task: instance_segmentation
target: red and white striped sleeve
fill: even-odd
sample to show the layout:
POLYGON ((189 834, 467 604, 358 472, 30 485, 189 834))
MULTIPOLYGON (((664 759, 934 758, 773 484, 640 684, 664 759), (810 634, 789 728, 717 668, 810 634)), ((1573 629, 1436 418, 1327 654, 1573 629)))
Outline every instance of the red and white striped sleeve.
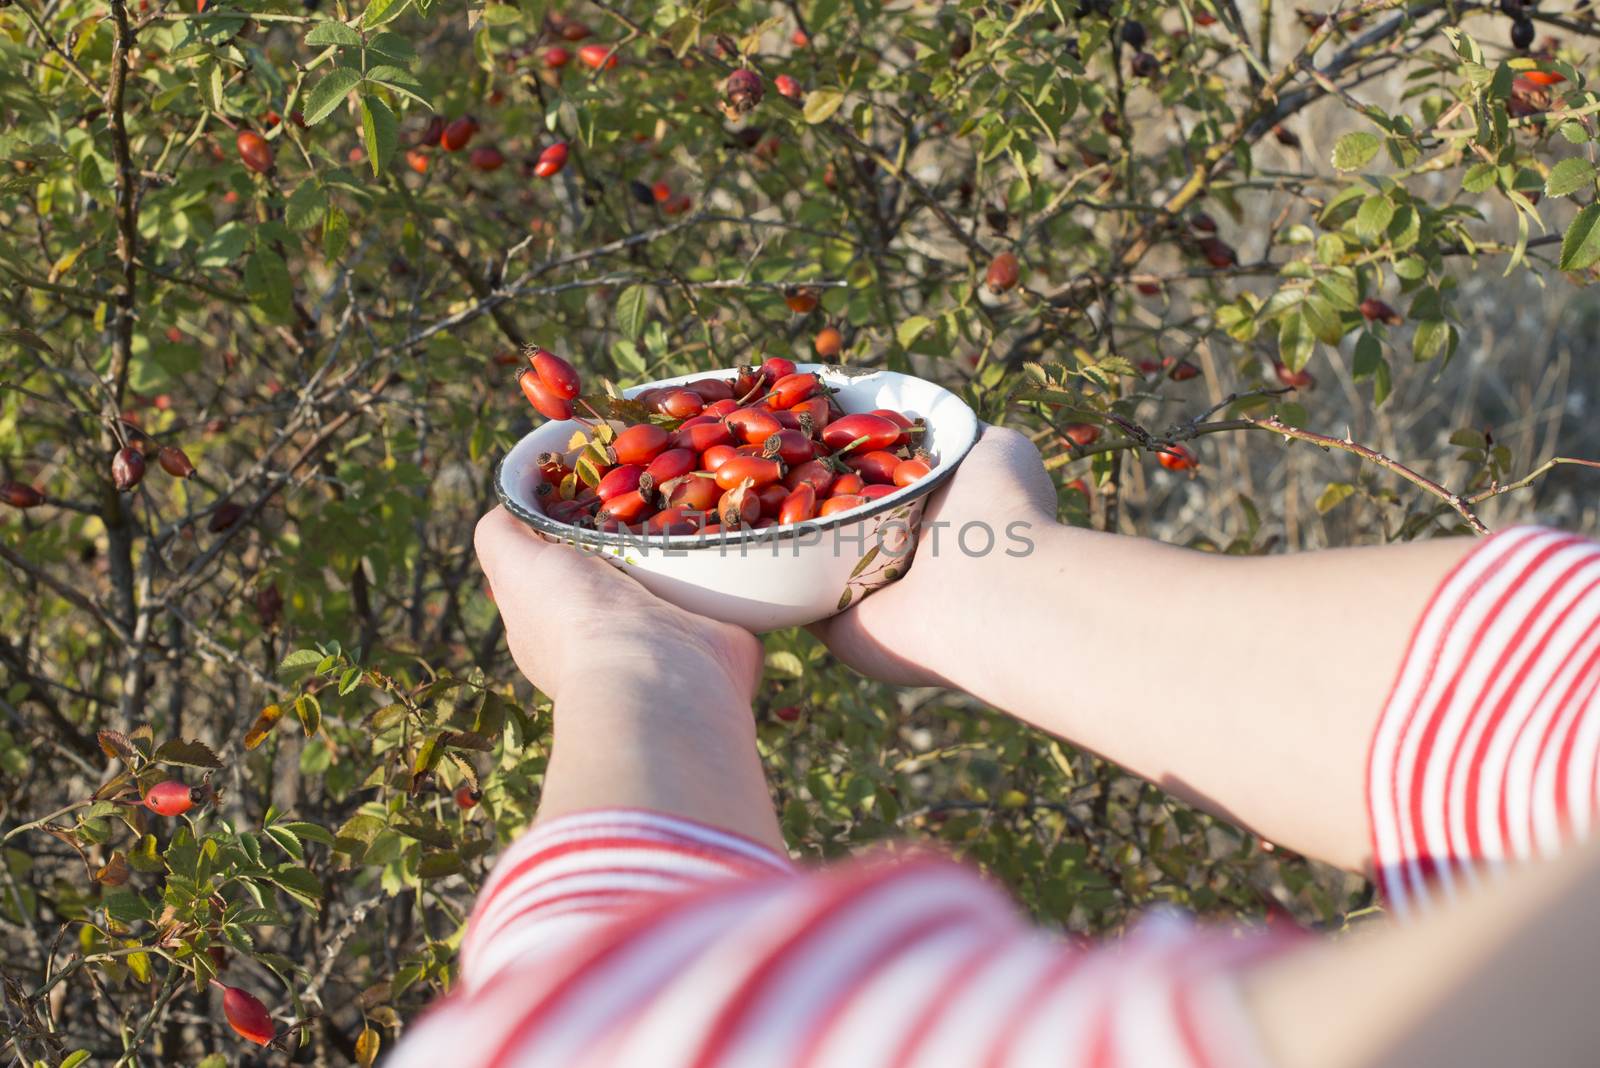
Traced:
POLYGON ((1541 527, 1520 527, 1492 536, 1464 558, 1441 584, 1419 621, 1374 736, 1367 770, 1374 862, 1380 887, 1394 911, 1405 914, 1478 883, 1512 862, 1553 854, 1589 834, 1600 799, 1597 761, 1600 745, 1600 543, 1541 527))
POLYGON ((500 861, 468 928, 461 985, 412 1029, 388 1063, 396 1068, 545 1068, 887 1068, 1081 1066, 1097 1068, 1264 1067, 1233 982, 1245 965, 1301 941, 1268 934, 1202 930, 1169 915, 1149 919, 1121 944, 1086 950, 1030 927, 997 888, 965 866, 933 856, 855 861, 805 874, 760 845, 697 824, 644 812, 599 812, 551 820, 524 838, 500 861))

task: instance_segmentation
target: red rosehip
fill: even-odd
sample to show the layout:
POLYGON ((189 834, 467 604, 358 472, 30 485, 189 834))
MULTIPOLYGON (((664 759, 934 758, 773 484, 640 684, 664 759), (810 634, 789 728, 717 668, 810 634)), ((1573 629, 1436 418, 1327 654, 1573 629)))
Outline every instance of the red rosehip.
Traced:
POLYGON ((741 115, 749 112, 759 105, 764 95, 764 85, 760 76, 751 70, 742 68, 732 72, 724 83, 723 89, 727 110, 736 115, 741 115))
POLYGON ((253 995, 239 988, 223 986, 223 1013, 232 1029, 243 1038, 262 1046, 271 1042, 276 1032, 276 1028, 265 1005, 253 995))
POLYGON ((570 400, 557 395, 542 383, 538 375, 530 369, 523 369, 518 376, 518 383, 531 405, 548 419, 559 421, 570 419, 574 408, 570 400))
POLYGON ((477 806, 481 799, 481 794, 466 783, 461 783, 454 792, 454 800, 458 807, 464 810, 469 810, 477 806))
POLYGON ((836 451, 848 448, 855 442, 859 441, 854 450, 861 453, 891 448, 901 435, 901 428, 891 420, 871 413, 854 413, 835 420, 823 429, 821 436, 824 445, 836 451))
POLYGON ((818 518, 824 517, 854 509, 867 503, 867 498, 858 494, 835 494, 822 503, 818 511, 818 518))
POLYGON ((595 70, 607 70, 614 69, 618 64, 620 57, 613 52, 613 46, 604 44, 591 44, 580 47, 578 54, 580 60, 586 65, 595 70))
POLYGON ((274 162, 274 154, 270 145, 260 134, 248 129, 238 131, 236 138, 236 147, 240 159, 247 168, 257 173, 265 174, 272 169, 274 162))
POLYGON ((1005 251, 996 256, 987 269, 985 277, 985 283, 990 292, 998 295, 1016 287, 1020 280, 1020 265, 1016 255, 1009 251, 1005 251))
POLYGON ((1167 446, 1159 451, 1157 455, 1159 464, 1167 470, 1178 471, 1192 470, 1198 466, 1198 460, 1194 453, 1184 446, 1175 444, 1167 446))
POLYGON ((778 707, 774 712, 774 716, 781 721, 791 723, 798 721, 802 713, 802 709, 798 706, 791 706, 778 707))
POLYGON ((779 94, 789 99, 799 101, 803 95, 803 90, 797 81, 788 74, 778 74, 774 80, 774 85, 779 94))
POLYGON ((1216 237, 1208 237, 1201 240, 1198 245, 1201 254, 1212 267, 1219 269, 1224 269, 1234 266, 1238 263, 1237 253, 1230 245, 1216 237))
POLYGON ((446 151, 455 152, 465 147, 479 130, 479 124, 473 116, 463 116, 448 123, 443 129, 439 143, 446 151))
POLYGON ((196 469, 186 454, 182 449, 172 446, 162 446, 159 451, 157 457, 158 463, 166 473, 174 477, 183 478, 193 477, 196 473, 196 469))
POLYGON ((543 58, 545 65, 553 69, 563 68, 571 62, 572 54, 567 48, 560 46, 553 46, 545 51, 543 58))
POLYGON ((424 174, 428 170, 430 163, 430 157, 420 149, 414 148, 406 150, 404 158, 407 164, 415 173, 424 174))
POLYGON ((545 388, 561 399, 570 400, 577 397, 581 391, 581 378, 568 362, 545 349, 536 347, 530 358, 531 367, 545 388))
POLYGON ((15 508, 26 509, 36 507, 44 503, 45 498, 38 490, 29 485, 14 482, 0 483, 0 501, 15 508))
POLYGON ((1196 377, 1201 373, 1199 367, 1187 360, 1179 360, 1169 369, 1168 376, 1175 381, 1187 381, 1196 377))
POLYGON ((1369 298, 1362 301, 1360 305, 1360 312, 1367 321, 1381 321, 1389 325, 1398 326, 1404 322, 1404 318, 1388 304, 1375 298, 1369 298))
POLYGON ((1097 425, 1085 423, 1073 423, 1064 427, 1062 432, 1064 437, 1074 445, 1080 447, 1086 447, 1098 440, 1101 435, 1101 428, 1097 425))
POLYGON ((138 485, 146 472, 146 462, 142 453, 131 447, 124 447, 114 455, 111 467, 113 483, 118 491, 127 491, 138 485))
POLYGON ((759 456, 737 455, 723 462, 715 472, 714 478, 717 485, 724 490, 733 490, 747 479, 755 489, 778 482, 784 476, 785 468, 780 460, 759 456))
POLYGON ((494 146, 480 146, 472 151, 469 157, 470 165, 479 171, 492 172, 503 166, 505 159, 502 153, 494 146))
POLYGON ((1293 389, 1310 389, 1315 387, 1315 378, 1310 372, 1303 369, 1296 371, 1291 371, 1282 361, 1275 361, 1274 366, 1275 375, 1281 383, 1293 389))
POLYGON ((823 359, 831 359, 838 356, 843 346, 843 340, 841 332, 834 326, 825 326, 815 335, 813 344, 816 354, 823 359))
POLYGON ((440 142, 445 129, 445 122, 442 116, 434 115, 429 120, 415 143, 419 146, 428 147, 437 146, 440 142))
POLYGON ((654 424, 644 423, 628 427, 616 436, 611 445, 619 463, 646 465, 672 445, 673 435, 664 428, 654 424))
POLYGON ((215 508, 208 524, 208 531, 212 533, 220 533, 229 529, 237 523, 244 513, 244 507, 232 501, 224 501, 215 508))
POLYGON ((534 169, 534 174, 538 177, 545 178, 552 177, 563 169, 567 161, 569 152, 567 144, 563 142, 557 142, 542 150, 537 159, 534 169))
POLYGON ((797 314, 807 314, 816 307, 819 297, 817 290, 807 287, 790 287, 784 290, 784 299, 787 306, 791 311, 797 314))
POLYGON ((152 786, 147 790, 142 803, 150 810, 162 816, 174 816, 182 814, 193 808, 196 800, 194 791, 185 783, 175 780, 167 780, 152 786))

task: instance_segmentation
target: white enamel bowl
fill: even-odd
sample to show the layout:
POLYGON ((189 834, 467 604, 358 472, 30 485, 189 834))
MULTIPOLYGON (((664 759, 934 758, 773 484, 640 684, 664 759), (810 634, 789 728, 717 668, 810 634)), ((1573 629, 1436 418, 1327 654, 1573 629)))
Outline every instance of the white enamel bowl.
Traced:
MULTIPOLYGON (((939 462, 924 479, 849 512, 795 524, 725 534, 656 536, 579 529, 545 517, 535 492, 542 479, 535 460, 542 451, 563 452, 578 423, 546 422, 525 436, 502 460, 496 472, 495 487, 504 505, 543 537, 601 553, 657 595, 691 611, 760 632, 810 623, 837 613, 906 572, 927 495, 950 477, 976 440, 980 429, 975 413, 955 394, 929 381, 889 371, 866 371, 821 364, 800 364, 796 370, 817 372, 847 413, 887 407, 924 420, 928 428, 923 445, 939 462)), ((642 384, 624 391, 630 397, 648 388, 675 385, 708 377, 732 377, 735 369, 691 374, 642 384)))

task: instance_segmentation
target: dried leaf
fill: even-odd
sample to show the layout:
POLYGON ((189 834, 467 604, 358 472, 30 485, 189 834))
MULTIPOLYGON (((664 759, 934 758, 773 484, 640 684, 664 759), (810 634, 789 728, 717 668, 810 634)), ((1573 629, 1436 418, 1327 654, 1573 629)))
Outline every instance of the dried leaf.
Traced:
POLYGON ((166 742, 155 752, 153 759, 160 763, 206 769, 220 769, 223 765, 212 749, 199 741, 174 739, 166 742))
POLYGON ((100 747, 108 758, 121 759, 127 762, 132 762, 137 753, 126 735, 119 731, 109 729, 97 731, 97 737, 100 747))
POLYGON ((120 886, 127 882, 130 876, 130 870, 128 860, 121 851, 114 851, 106 864, 95 873, 95 880, 107 886, 120 886))
POLYGON ((274 726, 284 715, 282 707, 277 704, 270 704, 261 711, 244 737, 243 744, 248 751, 258 747, 271 732, 274 726))

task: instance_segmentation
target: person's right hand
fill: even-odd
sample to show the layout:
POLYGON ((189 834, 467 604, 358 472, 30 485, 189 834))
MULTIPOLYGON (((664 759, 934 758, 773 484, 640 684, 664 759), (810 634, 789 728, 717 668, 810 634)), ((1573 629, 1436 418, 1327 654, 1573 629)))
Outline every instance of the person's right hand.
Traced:
POLYGON ((1003 626, 1006 621, 975 618, 971 598, 999 567, 1020 566, 1021 558, 1007 553, 1024 551, 1016 535, 1026 538, 1056 524, 1057 496, 1037 449, 1025 436, 1007 428, 988 426, 948 483, 933 494, 923 517, 915 556, 907 576, 863 599, 856 607, 809 628, 842 661, 868 677, 899 685, 950 685, 946 659, 971 649, 971 631, 1003 626), (976 526, 961 534, 969 524, 985 524, 994 539, 976 526))

